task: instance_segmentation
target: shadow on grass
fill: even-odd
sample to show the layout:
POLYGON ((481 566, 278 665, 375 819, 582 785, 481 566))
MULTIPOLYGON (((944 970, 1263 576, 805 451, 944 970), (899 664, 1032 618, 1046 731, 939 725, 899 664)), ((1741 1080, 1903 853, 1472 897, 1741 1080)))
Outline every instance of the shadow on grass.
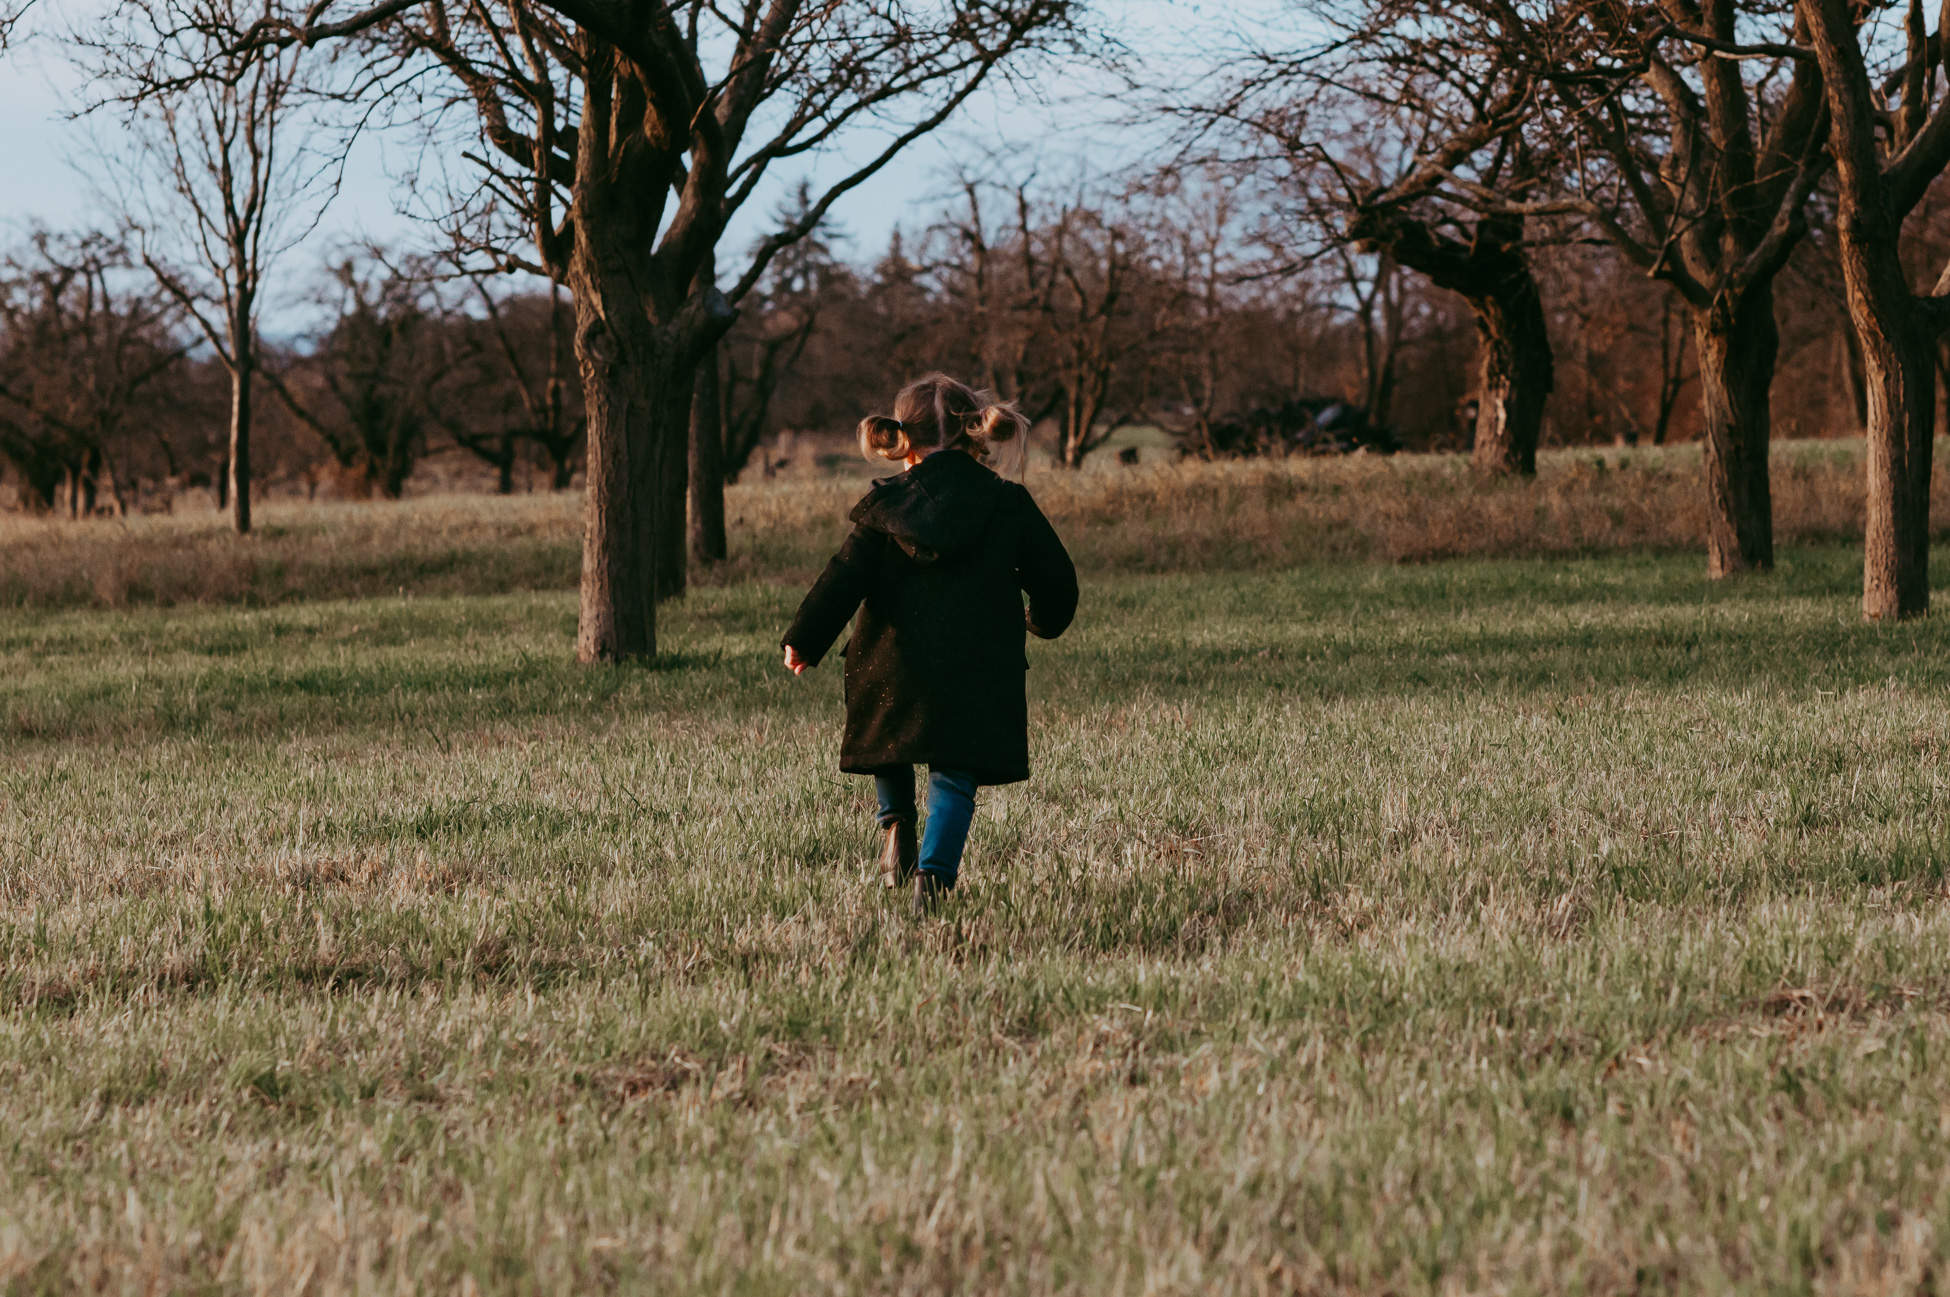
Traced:
MULTIPOLYGON (((1445 690, 1497 694, 1632 686, 1839 689, 1897 680, 1910 688, 1950 686, 1950 647, 1939 620, 1898 626, 1865 626, 1858 616, 1859 549, 1788 550, 1775 574, 1709 583, 1693 558, 1629 556, 1577 561, 1466 561, 1423 567, 1344 565, 1278 573, 1122 578, 1088 583, 1077 629, 1056 644, 1030 646, 1032 697, 1070 711, 1174 696, 1348 699, 1445 690)), ((839 670, 820 670, 796 682, 776 667, 774 642, 797 593, 752 585, 696 592, 663 614, 664 649, 653 662, 586 668, 572 661, 573 604, 561 596, 348 602, 285 610, 53 614, 20 618, 0 631, 0 731, 20 745, 125 736, 281 739, 365 727, 425 732, 551 717, 578 724, 681 714, 726 721, 762 714, 837 720, 839 670)))

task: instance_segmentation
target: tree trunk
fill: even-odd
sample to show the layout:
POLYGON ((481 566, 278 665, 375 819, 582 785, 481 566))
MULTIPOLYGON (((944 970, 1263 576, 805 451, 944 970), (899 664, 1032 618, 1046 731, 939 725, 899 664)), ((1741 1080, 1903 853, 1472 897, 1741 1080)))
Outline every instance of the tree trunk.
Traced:
POLYGON ((92 517, 96 511, 98 485, 102 459, 100 449, 91 447, 77 473, 76 482, 80 504, 78 517, 92 517))
POLYGON ((626 341, 641 349, 649 340, 647 327, 628 328, 628 320, 606 320, 593 302, 594 292, 577 291, 577 354, 584 381, 587 430, 585 461, 584 530, 577 651, 579 661, 591 663, 654 657, 656 650, 654 563, 658 493, 655 402, 650 366, 622 352, 626 341))
POLYGON ((58 459, 41 453, 25 454, 15 461, 22 481, 22 504, 35 512, 55 510, 58 506, 64 470, 58 459))
POLYGON ((1692 313, 1703 416, 1703 455, 1708 497, 1708 575, 1714 579, 1745 571, 1768 571, 1774 565, 1769 470, 1770 390, 1779 346, 1771 282, 1756 281, 1734 302, 1723 296, 1692 313))
POLYGON ((509 496, 514 493, 515 444, 512 436, 504 433, 499 440, 497 464, 497 490, 500 495, 509 496))
POLYGON ((1533 476, 1545 405, 1554 385, 1554 362, 1540 295, 1526 268, 1521 278, 1509 278, 1498 293, 1469 299, 1475 312, 1479 344, 1479 403, 1472 461, 1475 468, 1488 473, 1533 476))
POLYGON ((689 430, 690 482, 690 539, 692 560, 702 566, 724 561, 728 554, 724 500, 725 482, 720 370, 718 348, 714 346, 700 363, 695 378, 689 430))
MULTIPOLYGON (((653 323, 643 264, 649 235, 635 227, 631 205, 600 175, 578 174, 577 203, 583 217, 571 256, 568 280, 576 319, 575 350, 584 389, 586 414, 584 532, 577 653, 583 663, 654 658, 661 543, 670 533, 668 501, 671 482, 676 480, 678 561, 683 562, 683 475, 672 471, 671 458, 685 464, 689 404, 688 359, 677 345, 676 330, 653 323)), ((581 126, 586 135, 596 127, 595 113, 585 113, 581 126)))
POLYGON ((690 488, 690 433, 693 403, 693 372, 683 368, 681 360, 672 359, 678 370, 661 383, 665 396, 659 407, 661 416, 656 443, 658 486, 656 564, 657 599, 664 600, 684 597, 688 578, 687 504, 690 488))
POLYGON ((1912 326, 1883 336, 1867 346, 1867 516, 1865 540, 1864 614, 1871 620, 1904 619, 1923 615, 1929 609, 1928 532, 1934 427, 1935 373, 1929 351, 1933 343, 1912 326))
POLYGON ((232 400, 229 431, 229 492, 234 530, 239 534, 249 534, 252 525, 251 508, 250 434, 252 417, 252 359, 248 343, 240 347, 236 341, 238 334, 233 330, 233 363, 231 371, 232 400))
POLYGON ((1879 241, 1843 237, 1842 250, 1850 314, 1863 357, 1867 433, 1864 615, 1872 621, 1903 619, 1923 615, 1929 607, 1928 530, 1936 396, 1933 335, 1923 327, 1892 239, 1885 248, 1879 241))
POLYGON ((1866 385, 1856 342, 1852 336, 1852 328, 1838 331, 1837 338, 1844 394, 1852 421, 1851 430, 1858 435, 1865 434, 1867 425, 1866 385))
POLYGON ((566 277, 576 321, 574 348, 584 389, 586 422, 584 529, 577 654, 586 663, 655 658, 657 597, 682 592, 686 558, 685 525, 692 376, 700 359, 735 321, 736 312, 711 283, 669 286, 652 265, 660 204, 644 200, 641 185, 669 183, 655 168, 645 169, 646 149, 613 143, 609 132, 646 112, 640 84, 616 72, 622 61, 615 50, 585 30, 585 103, 579 119, 573 201, 576 218, 566 277))
MULTIPOLYGON (((1878 145, 1878 132, 1885 128, 1875 104, 1856 29, 1857 10, 1837 0, 1800 5, 1823 72, 1831 120, 1829 148, 1835 163, 1838 247, 1848 310, 1863 362, 1867 434, 1867 506, 1863 608, 1868 620, 1889 620, 1923 615, 1928 609, 1928 521, 1933 453, 1936 337, 1914 295, 1898 251, 1902 224, 1924 191, 1906 192, 1891 180, 1878 145)), ((1938 129, 1935 117, 1911 124, 1927 134, 1938 129)), ((1910 31, 1912 50, 1921 46, 1920 21, 1910 31)), ((1943 170, 1940 157, 1927 174, 1933 179, 1943 170)), ((1904 92, 1905 116, 1916 92, 1904 92)), ((1909 142, 1912 149, 1924 142, 1919 135, 1909 142)), ((1927 93, 1916 106, 1927 107, 1927 93)))
POLYGON ((1350 226, 1351 236, 1381 255, 1373 295, 1360 304, 1369 419, 1384 425, 1390 410, 1401 323, 1398 265, 1428 276, 1438 286, 1462 294, 1474 311, 1479 343, 1478 407, 1471 460, 1477 469, 1496 474, 1533 474, 1545 407, 1555 384, 1553 352, 1539 290, 1524 247, 1524 222, 1521 217, 1483 216, 1466 241, 1443 234, 1391 207, 1368 207, 1359 212, 1350 226), (1389 338, 1385 351, 1373 318, 1377 304, 1382 308, 1389 338))

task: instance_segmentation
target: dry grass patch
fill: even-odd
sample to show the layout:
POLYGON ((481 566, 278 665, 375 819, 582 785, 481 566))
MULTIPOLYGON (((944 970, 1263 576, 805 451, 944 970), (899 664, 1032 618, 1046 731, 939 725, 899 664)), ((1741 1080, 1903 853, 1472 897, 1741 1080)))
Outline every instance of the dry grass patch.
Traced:
MULTIPOLYGON (((1457 455, 1156 464, 1130 469, 1103 462, 1079 474, 1039 467, 1029 482, 1087 572, 1257 571, 1350 558, 1395 562, 1700 549, 1706 526, 1697 448, 1545 452, 1533 482, 1481 482, 1457 455)), ((383 503, 265 503, 253 537, 236 538, 216 513, 75 522, 0 515, 0 607, 41 608, 195 604, 275 605, 299 600, 502 593, 572 588, 579 572, 581 498, 567 494, 541 496, 441 496, 383 503)), ((737 484, 726 494, 731 556, 720 568, 694 574, 699 584, 809 580, 837 545, 867 477, 864 467, 737 484)), ((1785 545, 1860 537, 1864 497, 1859 442, 1777 443, 1773 487, 1777 539, 1785 545)), ((1950 474, 1938 474, 1936 516, 1950 526, 1950 474)))

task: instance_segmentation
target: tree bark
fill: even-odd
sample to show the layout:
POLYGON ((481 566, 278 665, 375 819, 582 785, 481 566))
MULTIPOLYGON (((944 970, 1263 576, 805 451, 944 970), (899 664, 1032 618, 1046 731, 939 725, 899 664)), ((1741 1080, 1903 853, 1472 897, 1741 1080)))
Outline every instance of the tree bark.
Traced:
POLYGON ((656 442, 658 480, 657 529, 655 568, 658 600, 682 598, 686 591, 688 574, 687 501, 690 489, 690 432, 693 408, 694 371, 674 356, 670 362, 673 370, 659 383, 663 393, 656 442))
POLYGON ((695 375, 689 434, 690 474, 690 540, 692 561, 704 566, 723 561, 728 555, 724 500, 725 479, 719 350, 714 346, 702 360, 695 375))
POLYGON ((1845 215, 1840 243, 1850 317, 1864 358, 1867 441, 1864 615, 1872 621, 1918 617, 1929 610, 1928 527, 1936 401, 1935 336, 1921 321, 1893 236, 1881 238, 1860 229, 1845 215))
MULTIPOLYGON (((1440 232, 1394 206, 1365 207, 1350 225, 1349 235, 1364 247, 1385 254, 1384 271, 1397 264, 1427 276, 1435 285, 1462 294, 1474 312, 1480 348, 1478 406, 1472 464, 1492 474, 1533 474, 1545 405, 1554 387, 1554 358, 1539 289, 1524 250, 1524 221, 1516 216, 1482 216, 1467 242, 1440 232)), ((1363 346, 1372 389, 1378 366, 1392 371, 1392 355, 1384 362, 1376 342, 1372 302, 1363 305, 1363 346)), ((1386 417, 1385 393, 1371 390, 1370 417, 1378 422, 1386 417)), ((1378 277, 1374 298, 1381 301, 1383 284, 1378 277)))
POLYGON ((1740 572, 1771 570, 1774 561, 1769 473, 1770 393, 1779 343, 1770 279, 1760 279, 1734 302, 1722 296, 1706 307, 1692 311, 1703 417, 1703 456, 1708 498, 1708 576, 1715 579, 1740 572))
POLYGON ((666 394, 661 390, 663 337, 651 321, 644 296, 652 230, 638 229, 636 208, 595 162, 605 151, 606 104, 599 104, 594 86, 582 114, 575 196, 579 226, 570 259, 568 280, 576 323, 574 346, 584 390, 586 421, 584 539, 577 646, 578 660, 590 663, 652 658, 656 651, 656 518, 661 497, 656 441, 666 394))
POLYGON ((1554 386, 1554 361, 1540 294, 1526 264, 1520 276, 1506 276, 1498 292, 1468 298, 1474 310, 1479 343, 1478 413, 1472 461, 1475 469, 1494 474, 1535 475, 1537 450, 1546 402, 1554 386))
MULTIPOLYGON (((714 343, 737 317, 716 291, 673 312, 669 324, 654 323, 643 264, 649 244, 602 174, 580 173, 577 180, 578 210, 588 215, 575 242, 568 279, 576 319, 575 350, 584 388, 586 419, 584 539, 577 646, 578 660, 588 663, 654 658, 656 652, 656 601, 683 589, 691 377, 701 352, 714 343)), ((590 132, 599 114, 585 112, 583 132, 590 132)))
MULTIPOLYGON (((1922 144, 1919 134, 1931 134, 1930 148, 1917 154, 1905 147, 1887 170, 1879 154, 1879 131, 1889 129, 1876 110, 1851 7, 1838 0, 1803 0, 1809 31, 1824 73, 1832 123, 1830 145, 1837 173, 1837 243, 1849 313, 1863 361, 1867 435, 1864 615, 1874 621, 1914 618, 1928 612, 1928 526, 1935 412, 1934 350, 1940 320, 1929 317, 1913 292, 1898 251, 1903 221, 1944 166, 1943 139, 1935 116, 1922 126, 1929 99, 1914 83, 1903 94, 1902 133, 1889 146, 1922 144)), ((1913 66, 1919 66, 1922 41, 1920 9, 1913 9, 1910 36, 1913 66)))
POLYGON ((252 388, 256 358, 253 333, 254 296, 247 290, 240 290, 225 322, 230 344, 231 411, 228 432, 228 494, 233 528, 237 534, 249 534, 252 526, 251 458, 252 388))
POLYGON ((251 496, 250 433, 252 417, 252 366, 247 356, 239 356, 231 372, 232 398, 229 433, 229 493, 233 528, 239 534, 249 534, 252 526, 251 496))
MULTIPOLYGON (((619 321, 607 321, 597 312, 594 292, 576 292, 578 327, 576 350, 583 378, 588 425, 585 461, 584 536, 577 649, 579 661, 590 663, 653 657, 656 651, 654 560, 656 537, 654 515, 659 498, 655 449, 655 395, 648 381, 650 366, 630 363, 617 338, 619 321)), ((632 329, 640 347, 647 329, 632 329)))
POLYGON ((1864 615, 1872 621, 1904 619, 1923 615, 1929 609, 1928 532, 1936 396, 1932 338, 1908 319, 1908 285, 1898 279, 1903 311, 1891 314, 1875 303, 1852 309, 1867 354, 1867 513, 1865 537, 1864 615))

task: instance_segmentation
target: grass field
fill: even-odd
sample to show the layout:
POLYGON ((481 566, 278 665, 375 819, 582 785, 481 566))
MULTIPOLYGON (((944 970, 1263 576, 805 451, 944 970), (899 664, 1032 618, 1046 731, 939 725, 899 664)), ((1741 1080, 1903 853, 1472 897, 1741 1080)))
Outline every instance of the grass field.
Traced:
POLYGON ((669 612, 657 669, 572 666, 572 594, 393 597, 249 607, 14 610, 0 630, 0 1292, 537 1292, 1930 1291, 1950 1254, 1949 631, 1943 618, 1889 628, 1859 622, 1859 550, 1790 549, 1771 578, 1708 585, 1696 554, 1114 575, 1097 565, 1073 634, 1032 650, 1035 780, 984 794, 962 887, 939 919, 916 924, 871 887, 867 785, 837 775, 838 673, 786 677, 773 647, 798 592, 753 581, 700 590, 669 612))

